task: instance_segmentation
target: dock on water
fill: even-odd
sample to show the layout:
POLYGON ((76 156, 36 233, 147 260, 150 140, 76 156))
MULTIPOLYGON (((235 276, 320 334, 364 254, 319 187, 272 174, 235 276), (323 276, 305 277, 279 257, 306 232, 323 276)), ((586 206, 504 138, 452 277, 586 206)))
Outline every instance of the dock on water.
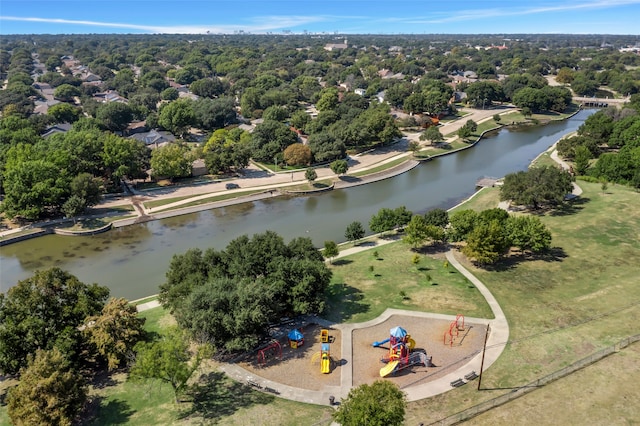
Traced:
POLYGON ((499 178, 485 176, 480 178, 476 181, 476 186, 477 188, 490 187, 495 187, 499 180, 499 178))

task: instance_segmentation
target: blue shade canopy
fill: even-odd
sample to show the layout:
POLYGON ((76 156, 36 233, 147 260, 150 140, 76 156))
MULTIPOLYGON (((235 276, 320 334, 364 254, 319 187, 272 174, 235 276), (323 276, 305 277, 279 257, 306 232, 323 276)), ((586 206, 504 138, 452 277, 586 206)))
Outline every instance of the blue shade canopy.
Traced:
POLYGON ((398 326, 393 328, 390 331, 390 335, 396 338, 402 338, 406 337, 407 333, 406 330, 401 327, 398 326))
POLYGON ((303 339, 303 335, 299 330, 295 329, 288 333, 288 337, 290 340, 297 341, 303 339))

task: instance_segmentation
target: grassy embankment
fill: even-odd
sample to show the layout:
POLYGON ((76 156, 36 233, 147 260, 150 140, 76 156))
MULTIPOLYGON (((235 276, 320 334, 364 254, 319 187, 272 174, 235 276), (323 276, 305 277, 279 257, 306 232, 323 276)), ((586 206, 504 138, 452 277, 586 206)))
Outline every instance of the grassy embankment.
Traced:
MULTIPOLYGON (((504 353, 483 377, 483 391, 477 392, 475 384, 423 401, 410 404, 408 419, 410 423, 431 422, 517 388, 557 370, 638 332, 636 324, 640 317, 637 258, 640 258, 640 201, 637 193, 628 188, 616 186, 603 193, 599 185, 580 182, 585 192, 570 208, 541 215, 541 220, 553 231, 553 254, 544 258, 502 263, 496 270, 479 270, 466 262, 466 266, 492 291, 504 310, 510 325, 510 341, 504 353)), ((617 419, 629 421, 640 416, 640 407, 626 405, 622 411, 615 410, 613 401, 621 396, 617 389, 631 389, 640 378, 640 372, 633 360, 639 359, 637 345, 614 356, 620 358, 620 362, 635 367, 620 374, 616 362, 605 360, 528 395, 523 400, 537 405, 536 413, 551 400, 557 409, 553 414, 554 424, 575 424, 575 416, 587 419, 590 424, 607 424, 614 409, 617 419), (573 403, 579 399, 581 403, 574 410, 573 403), (606 380, 609 375, 617 380, 606 380)), ((533 412, 530 405, 519 401, 496 409, 483 416, 483 422, 492 423, 496 420, 511 424, 520 422, 533 412)), ((479 204, 485 195, 493 198, 495 190, 485 191, 474 201, 479 204)), ((630 400, 640 397, 637 387, 629 395, 630 400)), ((538 417, 529 417, 532 423, 538 417)))
MULTIPOLYGON (((251 195, 256 193, 265 192, 264 188, 257 189, 238 192, 225 193, 218 195, 213 195, 213 196, 200 199, 187 203, 185 203, 173 208, 173 209, 189 207, 199 205, 241 197, 251 195)), ((143 203, 145 208, 155 208, 176 202, 193 198, 195 196, 183 196, 179 197, 169 198, 154 201, 150 201, 143 203)), ((162 211, 165 209, 160 209, 157 211, 162 211)))

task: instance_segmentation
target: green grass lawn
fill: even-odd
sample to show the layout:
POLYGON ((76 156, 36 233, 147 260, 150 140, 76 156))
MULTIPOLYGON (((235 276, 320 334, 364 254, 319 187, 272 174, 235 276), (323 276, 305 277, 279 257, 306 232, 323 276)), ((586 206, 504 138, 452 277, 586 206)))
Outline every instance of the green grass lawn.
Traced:
POLYGON ((475 195, 465 201, 464 203, 453 208, 449 213, 450 214, 457 211, 470 209, 480 211, 497 207, 499 203, 499 197, 500 187, 486 187, 475 193, 475 195))
POLYGON ((331 320, 338 322, 360 322, 369 320, 378 316, 389 307, 394 308, 450 314, 463 313, 468 316, 492 318, 492 314, 484 299, 473 285, 452 267, 446 266, 443 256, 439 259, 419 254, 419 264, 412 263, 414 254, 409 245, 400 242, 381 246, 336 260, 331 267, 334 274, 329 292, 329 308, 326 316, 331 320))
POLYGON ((286 187, 285 190, 290 192, 301 191, 309 191, 325 189, 332 185, 332 180, 328 179, 323 179, 325 180, 315 181, 312 183, 307 182, 299 185, 289 186, 286 187))
MULTIPOLYGON (((540 219, 552 230, 554 254, 543 259, 514 262, 504 262, 494 270, 477 269, 467 262, 463 262, 494 294, 506 314, 510 327, 510 343, 502 355, 483 377, 483 388, 492 389, 477 392, 473 386, 411 404, 408 419, 431 422, 474 405, 557 370, 625 337, 638 333, 637 323, 640 319, 640 292, 637 261, 640 257, 640 200, 637 193, 627 187, 615 186, 603 193, 599 184, 580 182, 585 194, 570 208, 541 215, 540 219)), ((575 397, 577 389, 566 385, 560 394, 556 387, 545 387, 535 391, 542 400, 546 398, 568 401, 575 397)), ((571 424, 571 416, 559 410, 557 424, 571 424)), ((627 422, 640 415, 640 408, 636 408, 627 422)), ((609 382, 605 394, 617 386, 614 382, 609 382)), ((601 405, 600 412, 610 408, 601 405)), ((507 406, 499 411, 504 415, 507 406)))
MULTIPOLYGON (((223 201, 229 199, 236 198, 261 192, 265 189, 256 189, 254 190, 249 190, 240 192, 226 193, 205 198, 182 204, 176 208, 182 208, 205 204, 218 201, 223 201)), ((182 197, 178 197, 148 202, 144 204, 146 208, 151 208, 158 207, 191 198, 195 196, 184 196, 182 197)), ((158 211, 166 210, 164 209, 159 209, 158 211)))
POLYGON ((170 198, 166 198, 158 200, 152 201, 148 201, 143 203, 144 207, 148 209, 151 208, 158 207, 164 205, 169 204, 187 199, 191 198, 194 196, 192 195, 188 195, 186 196, 174 197, 170 198))
POLYGON ((348 176, 352 176, 356 177, 369 175, 375 173, 393 168, 394 167, 407 161, 408 159, 407 157, 403 157, 380 165, 363 171, 351 173, 347 173, 348 176))
POLYGON ((530 166, 531 167, 545 167, 550 166, 559 167, 559 164, 551 158, 551 151, 546 151, 539 156, 534 160, 530 166))

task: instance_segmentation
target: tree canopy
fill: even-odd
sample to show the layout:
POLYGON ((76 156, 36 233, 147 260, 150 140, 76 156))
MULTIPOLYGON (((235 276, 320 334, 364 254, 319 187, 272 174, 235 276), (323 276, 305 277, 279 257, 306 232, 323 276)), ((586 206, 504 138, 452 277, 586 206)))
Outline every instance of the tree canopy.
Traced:
POLYGON ((58 268, 53 268, 43 271, 38 271, 30 278, 20 281, 5 294, 0 293, 0 370, 8 374, 14 374, 27 365, 27 356, 35 354, 36 349, 49 349, 56 347, 67 356, 73 358, 78 356, 79 345, 81 341, 81 334, 78 328, 88 316, 97 315, 102 308, 109 294, 109 289, 95 284, 88 285, 81 282, 74 276, 58 268))
POLYGON ((112 298, 106 304, 99 315, 87 317, 84 333, 88 342, 92 345, 99 356, 106 361, 109 370, 113 370, 132 357, 134 345, 146 335, 143 329, 145 318, 138 317, 136 307, 123 298, 112 298))
POLYGON ((7 401, 9 417, 14 425, 70 425, 74 424, 87 399, 87 391, 82 375, 77 372, 73 368, 63 353, 56 348, 49 350, 37 349, 33 355, 29 355, 27 365, 21 369, 19 384, 8 392, 7 401))
POLYGON ((346 399, 342 401, 333 415, 335 420, 343 426, 359 426, 363 425, 378 426, 398 426, 403 424, 406 410, 406 395, 394 384, 385 380, 377 380, 370 385, 364 384, 351 389, 346 399))
POLYGON ((546 167, 538 167, 527 170, 509 174, 505 176, 503 185, 500 191, 500 200, 511 200, 514 204, 530 206, 537 209, 545 205, 554 206, 563 202, 565 196, 572 191, 572 178, 569 173, 553 166, 546 167))
POLYGON ((194 358, 189 351, 189 343, 185 336, 177 329, 173 329, 158 340, 153 342, 141 342, 136 345, 136 360, 129 373, 131 379, 157 379, 171 385, 176 401, 179 402, 179 396, 185 390, 187 382, 199 365, 203 355, 200 351, 194 358))
POLYGON ((257 234, 250 238, 246 235, 231 241, 224 251, 192 249, 182 255, 175 255, 167 273, 167 282, 161 285, 160 299, 162 304, 174 313, 179 325, 188 330, 197 340, 211 343, 216 349, 233 350, 253 348, 266 332, 268 324, 282 316, 317 313, 324 309, 324 292, 331 278, 331 273, 324 264, 324 259, 308 238, 297 238, 287 244, 274 232, 268 231, 263 234, 257 234))

